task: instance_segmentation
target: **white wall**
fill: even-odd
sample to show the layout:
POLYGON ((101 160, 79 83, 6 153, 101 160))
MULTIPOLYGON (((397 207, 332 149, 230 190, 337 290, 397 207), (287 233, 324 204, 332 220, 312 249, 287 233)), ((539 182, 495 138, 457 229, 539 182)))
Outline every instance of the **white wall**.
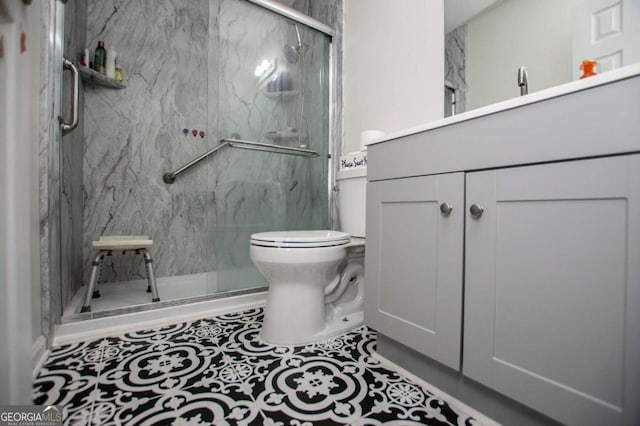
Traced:
POLYGON ((572 8, 582 0, 508 0, 498 6, 478 16, 467 23, 467 81, 468 85, 467 102, 467 110, 519 96, 520 92, 517 83, 517 69, 523 65, 527 67, 529 78, 529 93, 573 80, 572 49, 572 8))
MULTIPOLYGON (((31 404, 31 354, 32 344, 35 339, 32 323, 39 320, 39 312, 32 314, 32 289, 39 289, 38 246, 39 227, 38 220, 38 104, 40 39, 40 1, 26 8, 20 0, 0 0, 0 4, 8 14, 0 19, 0 35, 4 42, 4 56, 0 60, 0 343, 0 404, 31 404), (25 30, 27 51, 20 53, 20 33, 25 30)), ((39 292, 34 297, 40 298, 39 292)))
POLYGON ((379 129, 387 133, 435 120, 443 117, 444 51, 444 0, 344 0, 344 117, 345 135, 343 152, 359 151, 360 132, 369 129, 379 129))

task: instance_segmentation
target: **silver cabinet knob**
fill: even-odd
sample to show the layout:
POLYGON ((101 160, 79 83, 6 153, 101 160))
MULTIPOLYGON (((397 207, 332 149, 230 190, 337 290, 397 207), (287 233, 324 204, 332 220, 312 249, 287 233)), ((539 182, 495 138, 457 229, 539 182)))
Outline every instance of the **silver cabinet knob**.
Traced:
POLYGON ((452 207, 449 203, 444 202, 440 204, 440 211, 443 216, 445 216, 445 217, 450 215, 453 208, 452 207))
POLYGON ((484 211, 484 208, 480 205, 475 203, 471 205, 469 210, 471 214, 474 218, 480 218, 482 215, 484 211))

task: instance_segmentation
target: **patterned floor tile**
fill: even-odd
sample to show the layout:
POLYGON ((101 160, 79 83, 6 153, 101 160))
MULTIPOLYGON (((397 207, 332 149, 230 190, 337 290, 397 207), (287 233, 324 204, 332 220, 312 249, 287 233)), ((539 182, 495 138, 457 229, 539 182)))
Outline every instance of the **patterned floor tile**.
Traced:
POLYGON ((71 370, 50 370, 46 367, 44 367, 34 382, 33 391, 33 395, 34 403, 38 405, 57 405, 62 406, 64 411, 75 410, 85 406, 91 403, 98 381, 96 376, 88 374, 83 374, 77 371, 71 370))
POLYGON ((145 343, 151 341, 160 341, 169 340, 179 335, 189 329, 193 323, 190 322, 185 322, 156 328, 131 332, 124 334, 120 339, 132 342, 141 342, 145 343))
POLYGON ((33 395, 36 404, 54 404, 62 406, 66 424, 134 425, 195 425, 206 424, 294 426, 339 425, 473 425, 474 419, 454 411, 447 403, 396 372, 385 368, 374 356, 376 333, 365 326, 327 341, 297 347, 279 346, 263 343, 258 337, 264 312, 260 308, 247 311, 229 314, 55 348, 35 381, 33 395))
POLYGON ((296 419, 317 424, 344 424, 351 411, 360 409, 360 401, 367 398, 368 386, 364 378, 364 368, 355 362, 346 362, 322 356, 301 356, 297 355, 281 361, 267 376, 261 388, 256 386, 258 404, 273 419, 296 419))
POLYGON ((353 331, 321 342, 307 345, 298 350, 302 353, 311 353, 330 357, 338 355, 339 356, 349 358, 355 361, 359 361, 371 356, 376 341, 375 334, 372 330, 364 326, 353 331))
POLYGON ((262 415, 254 403, 248 399, 237 399, 226 394, 217 392, 203 393, 191 393, 187 391, 180 391, 173 395, 158 399, 153 406, 145 410, 139 410, 136 415, 123 419, 127 424, 144 425, 259 425, 264 424, 262 415))

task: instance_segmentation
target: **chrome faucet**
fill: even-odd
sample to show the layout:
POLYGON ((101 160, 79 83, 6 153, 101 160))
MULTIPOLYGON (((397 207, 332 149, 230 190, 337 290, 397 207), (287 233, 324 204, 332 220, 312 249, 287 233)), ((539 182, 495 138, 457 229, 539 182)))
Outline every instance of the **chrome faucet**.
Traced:
POLYGON ((521 66, 518 70, 517 75, 517 83, 520 88, 520 92, 521 96, 527 95, 528 93, 528 76, 527 71, 525 66, 521 66))

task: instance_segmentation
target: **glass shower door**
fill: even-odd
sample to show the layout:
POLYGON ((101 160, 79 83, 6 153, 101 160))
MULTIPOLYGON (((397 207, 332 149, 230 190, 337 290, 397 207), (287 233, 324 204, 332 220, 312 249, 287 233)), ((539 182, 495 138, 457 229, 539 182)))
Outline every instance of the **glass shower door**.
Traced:
POLYGON ((225 148, 211 165, 209 183, 214 195, 215 211, 207 212, 213 225, 216 274, 209 283, 217 292, 264 286, 266 281, 252 264, 249 255, 249 237, 256 232, 298 229, 325 229, 329 226, 328 207, 329 97, 329 59, 330 39, 324 34, 245 1, 221 0, 217 11, 218 33, 218 57, 209 59, 217 61, 218 75, 209 74, 209 85, 217 90, 217 115, 210 117, 210 128, 217 128, 219 139, 232 137, 283 146, 308 148, 319 152, 319 157, 301 157, 272 152, 225 148))

